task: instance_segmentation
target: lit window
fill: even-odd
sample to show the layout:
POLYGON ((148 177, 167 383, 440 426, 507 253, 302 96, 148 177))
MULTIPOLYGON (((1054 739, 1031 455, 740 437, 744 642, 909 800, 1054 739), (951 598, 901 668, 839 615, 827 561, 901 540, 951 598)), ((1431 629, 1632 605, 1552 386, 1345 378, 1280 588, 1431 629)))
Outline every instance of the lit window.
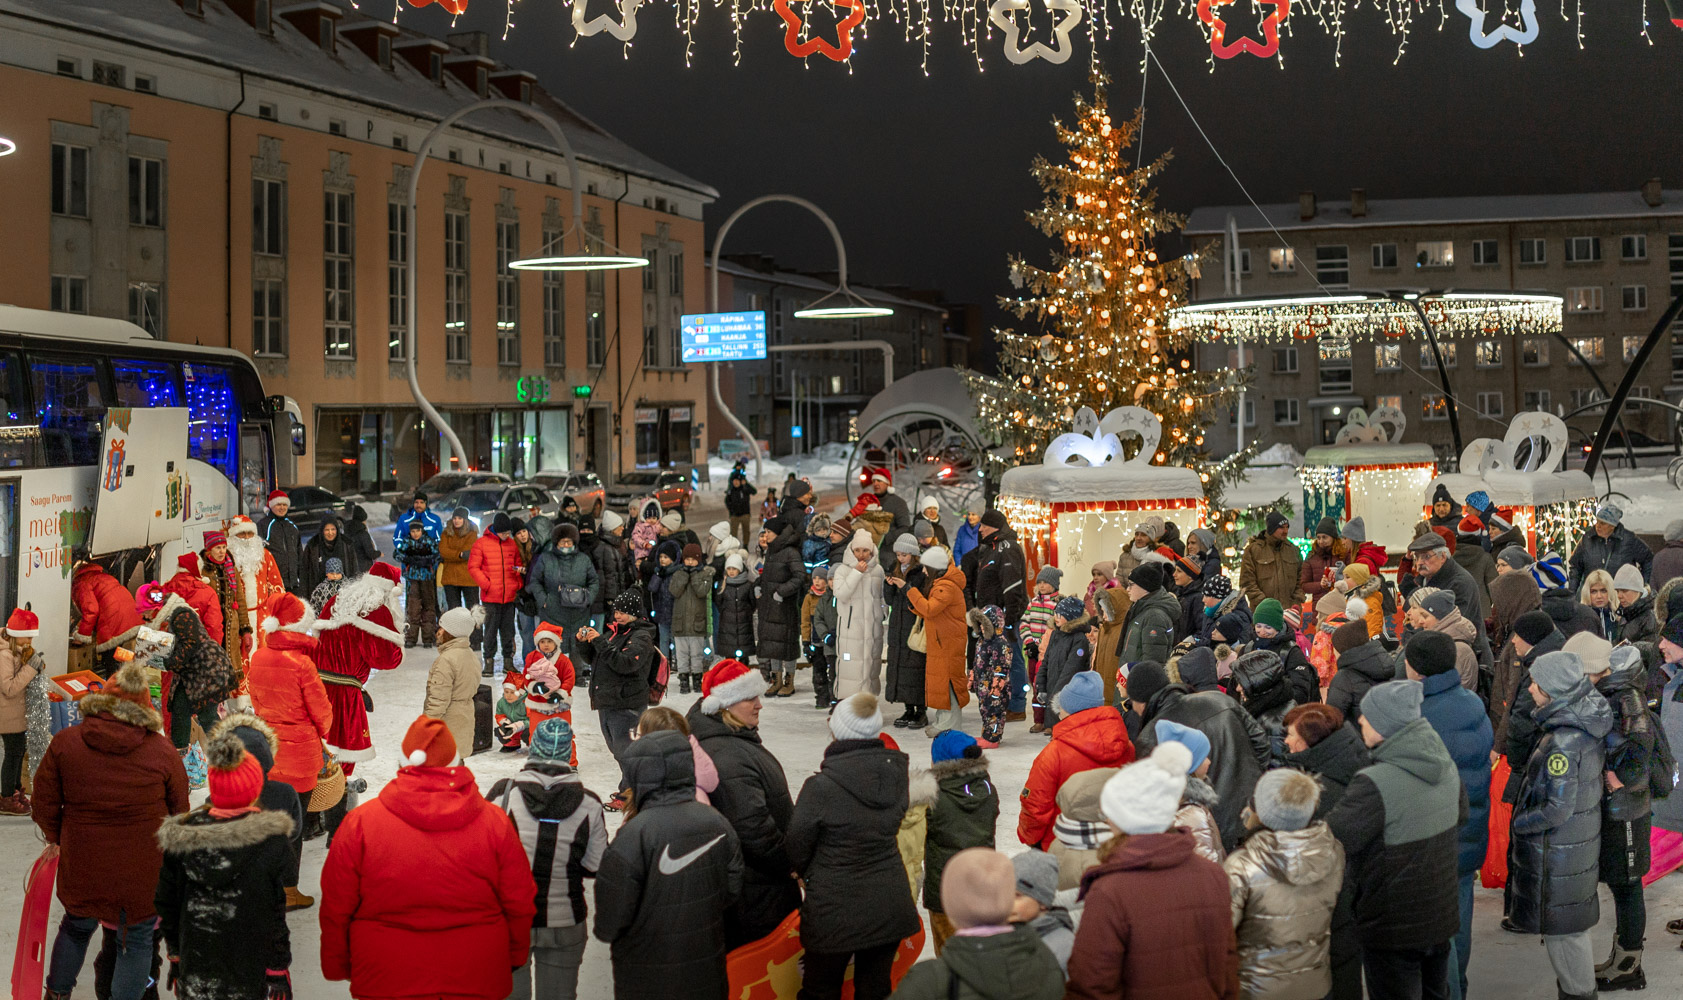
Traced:
POLYGON ((1599 286, 1581 286, 1568 288, 1565 295, 1565 308, 1567 312, 1580 313, 1600 313, 1603 309, 1603 289, 1599 286))
POLYGON ((1376 370, 1385 371, 1401 370, 1401 345, 1394 343, 1375 344, 1375 364, 1376 370))
POLYGON ((1570 341, 1576 352, 1569 360, 1570 364, 1579 365, 1585 362, 1593 365, 1602 363, 1605 359, 1604 340, 1600 337, 1582 337, 1574 338, 1570 341))
POLYGON ((1293 248, 1270 248, 1269 253, 1269 273, 1289 273, 1295 271, 1295 254, 1293 248))
POLYGON ((1641 348, 1642 344, 1646 338, 1641 335, 1626 335, 1621 338, 1622 352, 1622 357, 1625 363, 1633 362, 1641 348))
POLYGON ((1399 395, 1379 395, 1375 397, 1374 404, 1376 410, 1385 407, 1390 407, 1400 410, 1402 397, 1399 395))
MULTIPOLYGON (((1457 366, 1457 344, 1453 342, 1440 342, 1438 346, 1443 358, 1445 367, 1452 368, 1457 366)), ((1421 343, 1420 348, 1420 368, 1425 369, 1431 369, 1436 367, 1436 362, 1430 343, 1421 343)))
POLYGON ((1422 398, 1422 418, 1426 421, 1437 421, 1448 420, 1448 405, 1444 394, 1424 394, 1422 398))
POLYGON ((1501 341, 1487 339, 1475 342, 1475 366, 1483 368, 1501 367, 1503 354, 1501 341))
POLYGON ((1454 266, 1454 243, 1449 240, 1420 242, 1416 244, 1416 253, 1415 264, 1417 268, 1450 268, 1454 266))

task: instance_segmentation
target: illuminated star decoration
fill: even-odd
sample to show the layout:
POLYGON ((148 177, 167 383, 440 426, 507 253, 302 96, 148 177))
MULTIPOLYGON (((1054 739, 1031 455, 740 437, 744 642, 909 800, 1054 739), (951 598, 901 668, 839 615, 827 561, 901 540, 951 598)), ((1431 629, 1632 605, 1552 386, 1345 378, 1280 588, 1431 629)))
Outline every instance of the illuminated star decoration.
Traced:
MULTIPOLYGON (((469 0, 436 0, 440 7, 454 16, 458 16, 465 12, 469 0)), ((435 0, 406 0, 410 5, 418 8, 427 6, 435 0)))
POLYGON ((785 47, 792 56, 803 58, 819 53, 833 61, 844 62, 850 58, 852 51, 851 31, 863 22, 865 15, 864 0, 831 0, 834 6, 849 9, 848 15, 837 23, 837 44, 833 45, 826 39, 815 36, 802 41, 800 37, 804 24, 803 19, 791 10, 790 0, 774 0, 773 7, 786 24, 785 47))
POLYGON ((572 22, 576 33, 582 37, 592 36, 605 30, 618 41, 628 42, 636 35, 636 13, 643 0, 619 0, 620 21, 616 22, 606 13, 587 20, 585 16, 586 0, 573 0, 572 22))
MULTIPOLYGON (((1230 59, 1242 53, 1247 53, 1260 58, 1272 58, 1277 54, 1279 39, 1278 34, 1280 25, 1290 16, 1290 0, 1261 0, 1275 9, 1260 23, 1264 40, 1260 42, 1244 36, 1231 44, 1225 41, 1226 23, 1215 13, 1214 8, 1228 5, 1235 0, 1199 0, 1197 10, 1200 20, 1211 27, 1210 48, 1215 58, 1230 59)), ((1534 0, 1525 0, 1528 4, 1534 0)))
POLYGON ((1010 63, 1020 65, 1038 58, 1056 64, 1062 64, 1071 57, 1070 35, 1083 19, 1084 12, 1079 0, 1043 0, 1048 11, 1065 15, 1058 20, 1053 29, 1058 44, 1055 48, 1040 42, 1033 42, 1025 48, 1020 45, 1020 25, 1011 12, 1031 9, 1031 0, 994 0, 989 10, 989 21, 1006 34, 1004 53, 1010 63))
POLYGON ((1486 14, 1479 6, 1479 0, 1456 0, 1456 10, 1470 19, 1469 36, 1472 43, 1482 49, 1490 49, 1506 39, 1512 41, 1519 47, 1537 40, 1540 27, 1537 17, 1535 0, 1522 0, 1519 7, 1520 27, 1499 23, 1493 31, 1487 33, 1483 30, 1486 14))

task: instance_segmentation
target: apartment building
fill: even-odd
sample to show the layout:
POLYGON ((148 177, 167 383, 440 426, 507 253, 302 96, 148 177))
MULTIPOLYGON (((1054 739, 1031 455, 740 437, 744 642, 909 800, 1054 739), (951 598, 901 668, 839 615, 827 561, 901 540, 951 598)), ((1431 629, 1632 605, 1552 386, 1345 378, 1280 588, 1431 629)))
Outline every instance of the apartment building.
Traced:
MULTIPOLYGON (((1503 435, 1508 418, 1520 410, 1580 411, 1568 424, 1591 434, 1606 410, 1592 405, 1616 388, 1627 366, 1674 296, 1683 294, 1683 190, 1665 190, 1656 178, 1635 191, 1577 194, 1370 200, 1360 188, 1346 201, 1320 202, 1312 192, 1289 204, 1200 207, 1191 214, 1185 233, 1209 261, 1190 290, 1193 300, 1224 298, 1221 267, 1230 216, 1237 226, 1241 291, 1245 297, 1346 290, 1395 289, 1547 291, 1565 298, 1562 338, 1500 335, 1445 341, 1441 350, 1464 439, 1503 435)), ((1245 405, 1246 439, 1288 443, 1299 451, 1331 441, 1353 406, 1398 405, 1410 420, 1407 440, 1431 443, 1445 456, 1452 450, 1447 398, 1425 337, 1416 335, 1380 343, 1298 339, 1247 345, 1246 362, 1255 372, 1245 405)), ((1683 394, 1683 324, 1645 365, 1632 395, 1679 402, 1683 394)), ((1631 402, 1622 416, 1629 431, 1667 442, 1674 440, 1671 411, 1631 402)), ((1232 344, 1200 344, 1197 361, 1205 369, 1232 366, 1238 359, 1232 344)), ((1225 426, 1211 430, 1217 448, 1231 448, 1236 438, 1236 407, 1225 426)))
POLYGON ((7 266, 0 274, 0 302, 132 319, 160 339, 233 347, 252 354, 269 390, 299 403, 309 443, 292 481, 365 492, 409 488, 452 461, 440 432, 423 421, 408 389, 406 328, 408 269, 418 268, 416 359, 421 387, 462 439, 467 465, 518 474, 583 466, 603 474, 691 462, 707 406, 702 378, 679 362, 677 317, 702 308, 703 210, 717 192, 626 145, 540 87, 534 73, 496 61, 483 33, 434 38, 326 0, 0 0, 0 81, 10 96, 0 112, 0 132, 18 144, 0 172, 9 193, 7 266), (488 96, 529 104, 558 120, 581 165, 586 232, 652 263, 645 270, 569 273, 512 270, 512 261, 543 255, 573 223, 568 171, 548 132, 517 112, 471 114, 439 139, 423 170, 417 204, 418 257, 408 260, 406 195, 418 143, 444 116, 488 96))

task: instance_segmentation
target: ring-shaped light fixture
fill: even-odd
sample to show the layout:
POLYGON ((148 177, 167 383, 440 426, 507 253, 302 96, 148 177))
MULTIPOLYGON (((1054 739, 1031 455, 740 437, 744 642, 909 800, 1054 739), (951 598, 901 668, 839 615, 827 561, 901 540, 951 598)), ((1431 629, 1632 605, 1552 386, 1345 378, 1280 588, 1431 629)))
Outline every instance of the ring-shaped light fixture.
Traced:
POLYGON ((513 261, 507 266, 512 270, 555 271, 584 271, 625 269, 649 266, 648 258, 629 256, 584 254, 574 255, 538 257, 513 261))
POLYGON ((16 142, 8 138, 0 135, 0 156, 10 155, 16 151, 16 142))
POLYGON ((894 310, 887 307, 872 305, 843 284, 833 291, 805 307, 793 313, 794 317, 805 319, 846 319, 884 317, 894 314, 894 310), (838 301, 830 305, 823 304, 834 299, 838 301))

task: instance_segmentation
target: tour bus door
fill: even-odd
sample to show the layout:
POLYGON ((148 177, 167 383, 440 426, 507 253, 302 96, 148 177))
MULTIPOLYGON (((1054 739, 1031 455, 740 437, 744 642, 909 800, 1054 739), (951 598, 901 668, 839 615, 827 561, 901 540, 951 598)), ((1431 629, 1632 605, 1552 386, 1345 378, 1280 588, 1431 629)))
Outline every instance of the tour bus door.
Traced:
POLYGON ((98 469, 93 518, 89 536, 90 553, 96 557, 181 539, 187 493, 188 410, 181 407, 115 408, 108 410, 98 469))

